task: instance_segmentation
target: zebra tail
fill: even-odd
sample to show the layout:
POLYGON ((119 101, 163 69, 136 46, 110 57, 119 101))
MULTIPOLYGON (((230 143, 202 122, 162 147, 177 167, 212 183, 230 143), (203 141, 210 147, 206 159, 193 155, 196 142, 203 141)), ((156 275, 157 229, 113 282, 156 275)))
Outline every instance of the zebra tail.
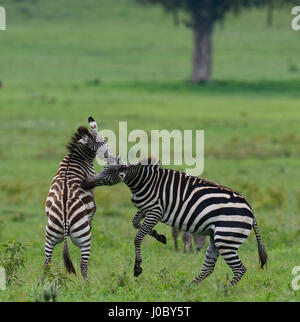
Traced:
POLYGON ((258 250, 260 265, 260 266, 263 270, 264 265, 267 263, 268 257, 268 256, 261 238, 255 218, 253 218, 253 226, 257 241, 258 245, 258 250))
POLYGON ((64 240, 63 257, 65 267, 68 273, 74 273, 76 276, 76 272, 70 257, 68 247, 67 240, 67 236, 65 236, 64 240))

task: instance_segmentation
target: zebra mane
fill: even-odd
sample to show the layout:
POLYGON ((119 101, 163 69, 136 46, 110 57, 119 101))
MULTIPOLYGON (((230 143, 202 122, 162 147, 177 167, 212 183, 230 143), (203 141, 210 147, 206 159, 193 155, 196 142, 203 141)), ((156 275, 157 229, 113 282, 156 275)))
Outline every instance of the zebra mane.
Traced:
MULTIPOLYGON (((197 178, 202 182, 206 184, 218 187, 222 190, 224 190, 230 192, 231 192, 236 195, 245 199, 241 194, 234 190, 226 186, 220 184, 216 182, 212 181, 202 178, 197 177, 195 177, 197 178)), ((249 207, 251 208, 250 204, 249 207)))
POLYGON ((71 138, 70 142, 66 145, 67 149, 72 153, 78 145, 78 141, 85 136, 88 136, 92 138, 92 136, 87 127, 81 126, 80 126, 71 138))
POLYGON ((150 156, 150 157, 139 160, 138 166, 139 165, 151 165, 160 167, 160 161, 157 159, 150 156))

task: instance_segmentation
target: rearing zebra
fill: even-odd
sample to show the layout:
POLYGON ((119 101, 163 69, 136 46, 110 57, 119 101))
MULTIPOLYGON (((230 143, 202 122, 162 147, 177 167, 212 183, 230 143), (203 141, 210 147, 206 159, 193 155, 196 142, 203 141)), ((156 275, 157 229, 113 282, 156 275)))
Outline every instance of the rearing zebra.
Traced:
POLYGON ((205 260, 200 273, 192 282, 199 283, 213 272, 219 254, 232 269, 233 275, 230 285, 237 284, 247 270, 239 258, 237 253, 238 249, 248 236, 253 226, 258 244, 258 250, 261 269, 267 263, 267 254, 261 239, 252 209, 244 197, 230 189, 221 185, 171 169, 165 169, 148 160, 148 164, 140 163, 136 165, 108 165, 95 176, 83 181, 82 186, 87 189, 102 185, 113 185, 123 181, 130 189, 132 193, 132 202, 139 209, 138 213, 143 213, 144 220, 134 240, 136 256, 134 270, 134 277, 143 273, 140 265, 142 261, 141 248, 141 243, 146 234, 152 231, 153 227, 160 221, 181 230, 210 236, 210 242, 206 254, 205 260))
POLYGON ((66 268, 69 273, 76 273, 69 255, 67 240, 68 235, 74 244, 80 248, 81 252, 81 259, 80 266, 83 277, 87 280, 87 263, 90 255, 91 233, 91 227, 93 216, 96 210, 93 191, 87 191, 81 188, 81 183, 83 179, 96 174, 93 165, 93 161, 97 154, 109 163, 116 161, 110 152, 108 147, 103 137, 97 135, 97 125, 93 118, 89 117, 91 132, 85 127, 79 127, 67 147, 69 152, 61 162, 57 171, 53 179, 47 196, 45 209, 48 220, 46 227, 45 258, 44 266, 48 265, 51 261, 52 253, 55 245, 60 242, 64 241, 63 257, 66 268))

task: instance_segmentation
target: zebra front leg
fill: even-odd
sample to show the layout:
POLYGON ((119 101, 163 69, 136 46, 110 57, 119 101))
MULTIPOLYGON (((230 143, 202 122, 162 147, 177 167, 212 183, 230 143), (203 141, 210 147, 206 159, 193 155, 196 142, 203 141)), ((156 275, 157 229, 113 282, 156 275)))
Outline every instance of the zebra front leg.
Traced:
POLYGON ((132 220, 132 224, 135 229, 140 229, 141 225, 140 221, 146 216, 142 213, 143 212, 137 211, 137 213, 135 215, 132 220))
POLYGON ((140 266, 142 261, 141 246, 142 241, 146 235, 150 233, 159 220, 160 216, 156 214, 146 214, 144 221, 140 227, 139 231, 135 237, 134 241, 135 249, 135 256, 134 275, 135 277, 139 276, 142 272, 142 267, 140 266))
POLYGON ((167 242, 165 235, 161 234, 158 234, 156 230, 152 230, 150 234, 149 235, 153 237, 160 242, 164 244, 168 243, 167 242))
MULTIPOLYGON (((132 220, 132 224, 134 228, 139 229, 140 229, 141 225, 140 221, 145 217, 145 214, 141 213, 143 212, 138 211, 135 215, 133 219, 132 220)), ((161 234, 160 234, 155 230, 151 230, 151 232, 149 232, 149 235, 153 237, 160 242, 164 244, 168 243, 167 242, 165 235, 161 234)))

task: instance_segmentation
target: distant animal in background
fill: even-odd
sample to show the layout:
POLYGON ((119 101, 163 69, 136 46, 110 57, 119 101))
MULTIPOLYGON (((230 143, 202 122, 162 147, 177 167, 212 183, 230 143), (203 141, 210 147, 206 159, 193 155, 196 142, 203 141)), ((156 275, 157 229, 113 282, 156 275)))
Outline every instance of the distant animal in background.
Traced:
MULTIPOLYGON (((182 238, 184 246, 183 250, 183 254, 187 252, 187 248, 189 248, 190 252, 193 252, 193 239, 194 241, 195 247, 197 252, 204 247, 206 240, 206 236, 204 236, 197 234, 192 234, 188 232, 183 231, 182 234, 182 238)), ((179 251, 178 246, 178 237, 181 231, 178 229, 174 227, 172 227, 172 234, 174 241, 174 247, 176 251, 179 251)))

